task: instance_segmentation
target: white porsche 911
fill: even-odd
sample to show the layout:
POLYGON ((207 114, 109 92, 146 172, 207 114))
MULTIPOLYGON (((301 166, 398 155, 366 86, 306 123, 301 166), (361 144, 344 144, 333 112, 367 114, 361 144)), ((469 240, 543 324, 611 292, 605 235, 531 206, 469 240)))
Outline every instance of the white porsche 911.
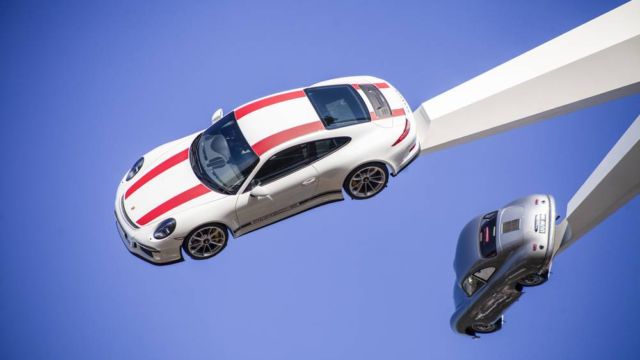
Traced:
POLYGON ((119 184, 115 204, 116 222, 121 238, 130 252, 153 263, 164 264, 182 260, 182 248, 192 259, 206 259, 214 256, 225 248, 230 232, 236 237, 314 207, 343 199, 342 189, 353 199, 366 199, 376 195, 386 187, 390 173, 395 176, 418 155, 419 151, 412 112, 401 94, 387 82, 374 77, 359 76, 335 79, 265 97, 244 105, 223 116, 221 109, 213 115, 213 125, 206 130, 163 145, 149 152, 137 161, 119 184))

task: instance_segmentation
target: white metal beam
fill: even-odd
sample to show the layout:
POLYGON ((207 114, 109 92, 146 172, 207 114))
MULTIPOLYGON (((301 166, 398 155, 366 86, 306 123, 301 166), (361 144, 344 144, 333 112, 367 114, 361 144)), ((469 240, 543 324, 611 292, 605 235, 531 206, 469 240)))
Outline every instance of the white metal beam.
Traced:
POLYGON ((414 113, 422 154, 480 138, 578 109, 634 93, 640 92, 640 0, 634 0, 619 7, 462 84, 423 103, 414 113))
POLYGON ((568 203, 566 220, 571 228, 571 237, 563 240, 559 251, 564 250, 605 219, 640 193, 640 115, 614 146, 568 203))

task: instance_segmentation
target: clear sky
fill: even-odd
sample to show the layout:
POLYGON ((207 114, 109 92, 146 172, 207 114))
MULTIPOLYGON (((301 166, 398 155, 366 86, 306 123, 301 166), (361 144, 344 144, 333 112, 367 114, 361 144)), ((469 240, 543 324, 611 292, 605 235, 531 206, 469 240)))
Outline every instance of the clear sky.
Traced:
POLYGON ((230 242, 223 254, 211 260, 156 267, 131 256, 124 248, 114 226, 113 207, 116 186, 128 167, 141 155, 156 146, 207 127, 212 112, 219 106, 227 110, 258 97, 339 76, 369 74, 384 78, 396 86, 414 106, 619 5, 624 1, 468 1, 350 1, 278 2, 2 1, 0 5, 0 130, 2 258, 0 265, 0 356, 4 359, 163 359, 507 359, 637 359, 640 320, 639 199, 633 201, 556 259, 550 283, 527 292, 507 314, 503 331, 476 341, 453 333, 448 326, 452 311, 453 259, 458 232, 470 218, 533 192, 555 194, 561 214, 570 198, 640 111, 640 95, 632 96, 420 158, 375 199, 360 202, 346 201, 322 207, 230 242))

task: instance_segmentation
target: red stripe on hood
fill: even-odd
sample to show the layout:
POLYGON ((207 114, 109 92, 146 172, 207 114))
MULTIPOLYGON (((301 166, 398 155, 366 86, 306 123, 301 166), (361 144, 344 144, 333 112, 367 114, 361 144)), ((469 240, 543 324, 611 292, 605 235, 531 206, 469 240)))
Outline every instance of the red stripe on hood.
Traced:
POLYGON ((259 156, 271 149, 287 141, 314 132, 319 131, 324 129, 322 122, 318 121, 312 122, 298 126, 282 131, 263 139, 252 145, 253 150, 259 156))
POLYGON ((188 159, 188 155, 189 149, 185 149, 162 162, 152 169, 130 186, 127 190, 125 194, 125 199, 131 195, 145 184, 150 181, 157 176, 162 173, 183 161, 188 159))
POLYGON ((289 100, 290 100, 307 96, 303 90, 297 90, 289 92, 267 97, 253 102, 243 106, 235 110, 236 120, 239 120, 243 117, 253 112, 268 106, 272 105, 289 100))
POLYGON ((139 219, 137 222, 140 225, 145 225, 171 210, 191 200, 210 192, 211 190, 202 184, 199 184, 181 193, 166 201, 150 211, 139 219))

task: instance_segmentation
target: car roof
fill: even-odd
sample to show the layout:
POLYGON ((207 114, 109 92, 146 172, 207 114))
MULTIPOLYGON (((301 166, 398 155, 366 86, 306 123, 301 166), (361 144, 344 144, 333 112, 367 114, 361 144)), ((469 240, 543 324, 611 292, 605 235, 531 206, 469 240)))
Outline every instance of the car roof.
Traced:
MULTIPOLYGON (((306 95, 303 87, 267 96, 247 103, 235 109, 235 116, 239 127, 254 151, 259 156, 278 146, 309 134, 327 131, 318 116, 312 104, 306 95)), ((374 84, 383 84, 388 85, 384 80, 369 76, 353 76, 328 80, 314 84, 310 87, 369 83, 374 84)))
POLYGON ((478 216, 472 220, 464 227, 459 236, 454 261, 454 269, 458 280, 466 276, 472 266, 477 263, 477 261, 482 259, 478 249, 478 233, 480 225, 483 216, 478 216))

